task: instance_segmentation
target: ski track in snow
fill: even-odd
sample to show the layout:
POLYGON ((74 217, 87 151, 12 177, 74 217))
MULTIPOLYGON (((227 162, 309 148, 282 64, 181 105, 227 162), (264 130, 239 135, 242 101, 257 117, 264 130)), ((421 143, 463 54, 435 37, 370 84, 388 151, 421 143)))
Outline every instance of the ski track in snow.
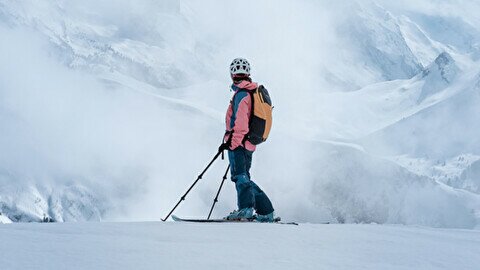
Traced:
POLYGON ((5 270, 26 269, 211 269, 338 269, 380 269, 409 269, 453 269, 472 270, 477 269, 480 262, 480 231, 452 230, 390 225, 322 225, 302 224, 295 226, 272 224, 181 224, 172 222, 114 223, 93 223, 36 224, 12 224, 0 226, 0 267, 5 270))

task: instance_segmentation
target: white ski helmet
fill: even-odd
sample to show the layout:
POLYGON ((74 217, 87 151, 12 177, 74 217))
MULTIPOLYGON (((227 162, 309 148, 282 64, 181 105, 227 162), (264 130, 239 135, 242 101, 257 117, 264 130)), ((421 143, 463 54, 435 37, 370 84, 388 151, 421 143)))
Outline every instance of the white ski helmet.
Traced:
POLYGON ((233 60, 230 66, 230 73, 231 75, 242 74, 250 75, 250 65, 248 61, 246 59, 242 58, 237 58, 233 60))

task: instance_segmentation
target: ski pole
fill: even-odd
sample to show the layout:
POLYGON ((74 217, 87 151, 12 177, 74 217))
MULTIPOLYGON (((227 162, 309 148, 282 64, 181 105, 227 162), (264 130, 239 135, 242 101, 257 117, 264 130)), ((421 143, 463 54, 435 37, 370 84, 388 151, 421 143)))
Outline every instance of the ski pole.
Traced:
POLYGON ((219 188, 214 199, 212 206, 208 215, 207 220, 209 220, 215 205, 218 201, 218 198, 223 185, 225 180, 226 180, 228 172, 230 168, 230 165, 228 165, 228 166, 222 180, 219 188))
POLYGON ((189 188, 186 192, 180 199, 177 203, 164 219, 160 219, 163 221, 166 221, 178 206, 182 201, 184 201, 186 196, 200 179, 202 179, 202 178, 204 174, 209 168, 213 163, 220 155, 223 151, 219 151, 210 162, 207 166, 201 173, 194 182, 189 188))

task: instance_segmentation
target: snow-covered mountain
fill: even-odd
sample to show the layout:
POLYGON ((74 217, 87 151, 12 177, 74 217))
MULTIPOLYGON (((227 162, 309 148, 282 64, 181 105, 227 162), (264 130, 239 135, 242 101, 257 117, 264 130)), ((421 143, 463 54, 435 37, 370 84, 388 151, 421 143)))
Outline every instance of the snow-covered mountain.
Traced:
MULTIPOLYGON (((221 3, 214 1, 118 1, 114 3, 89 1, 74 2, 58 1, 0 1, 0 62, 0 145, 4 154, 0 157, 0 211, 12 221, 37 221, 46 216, 58 221, 116 219, 156 219, 174 203, 215 151, 223 131, 223 112, 230 97, 227 65, 233 58, 241 55, 252 60, 254 78, 265 84, 275 99, 275 124, 271 139, 256 152, 254 175, 262 187, 270 193, 281 216, 306 221, 402 223, 442 227, 474 228, 480 224, 479 160, 480 102, 480 23, 476 16, 480 4, 469 3, 467 9, 453 1, 434 4, 416 5, 409 2, 399 5, 387 1, 330 3, 313 1, 221 3), (248 19, 238 17, 238 11, 250 7, 248 19)), ((216 164, 205 183, 198 187, 180 211, 194 215, 206 212, 225 166, 216 164)), ((226 186, 218 215, 235 207, 232 187, 226 186)))
POLYGON ((351 9, 348 18, 341 28, 340 34, 349 40, 350 44, 355 44, 357 57, 363 60, 364 69, 369 70, 379 75, 378 80, 408 79, 419 73, 422 69, 422 64, 417 58, 407 42, 407 39, 403 36, 403 32, 400 26, 400 20, 383 8, 375 4, 364 6, 356 4, 355 8, 351 9))

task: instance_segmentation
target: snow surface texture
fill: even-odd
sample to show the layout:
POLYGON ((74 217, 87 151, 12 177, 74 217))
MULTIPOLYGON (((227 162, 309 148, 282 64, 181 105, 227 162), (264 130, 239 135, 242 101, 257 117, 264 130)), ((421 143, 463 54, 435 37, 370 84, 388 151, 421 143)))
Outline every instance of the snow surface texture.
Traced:
MULTIPOLYGON (((318 1, 244 1, 237 3, 210 1, 101 1, 0 1, 0 131, 0 213, 10 221, 40 221, 47 217, 57 221, 113 220, 156 220, 174 204, 214 154, 223 132, 223 115, 231 94, 228 90, 228 63, 238 55, 251 60, 254 78, 267 86, 275 103, 275 122, 270 140, 256 151, 252 173, 255 180, 273 199, 278 216, 305 222, 363 222, 417 224, 437 227, 480 228, 480 38, 479 3, 471 1, 433 3, 413 1, 394 3, 387 1, 341 1, 334 3, 318 1), (249 9, 248 19, 238 19, 238 10, 249 9)), ((178 215, 199 216, 206 215, 226 166, 226 162, 217 162, 179 208, 178 215)), ((222 192, 215 216, 220 216, 235 208, 235 190, 229 182, 222 192)))
POLYGON ((5 225, 0 227, 0 264, 3 269, 55 269, 67 267, 69 269, 278 269, 426 269, 454 269, 471 270, 478 269, 480 248, 480 232, 475 230, 441 229, 387 225, 325 225, 303 224, 299 226, 271 224, 187 224, 150 222, 151 223, 74 223, 52 224, 21 224, 5 225))

